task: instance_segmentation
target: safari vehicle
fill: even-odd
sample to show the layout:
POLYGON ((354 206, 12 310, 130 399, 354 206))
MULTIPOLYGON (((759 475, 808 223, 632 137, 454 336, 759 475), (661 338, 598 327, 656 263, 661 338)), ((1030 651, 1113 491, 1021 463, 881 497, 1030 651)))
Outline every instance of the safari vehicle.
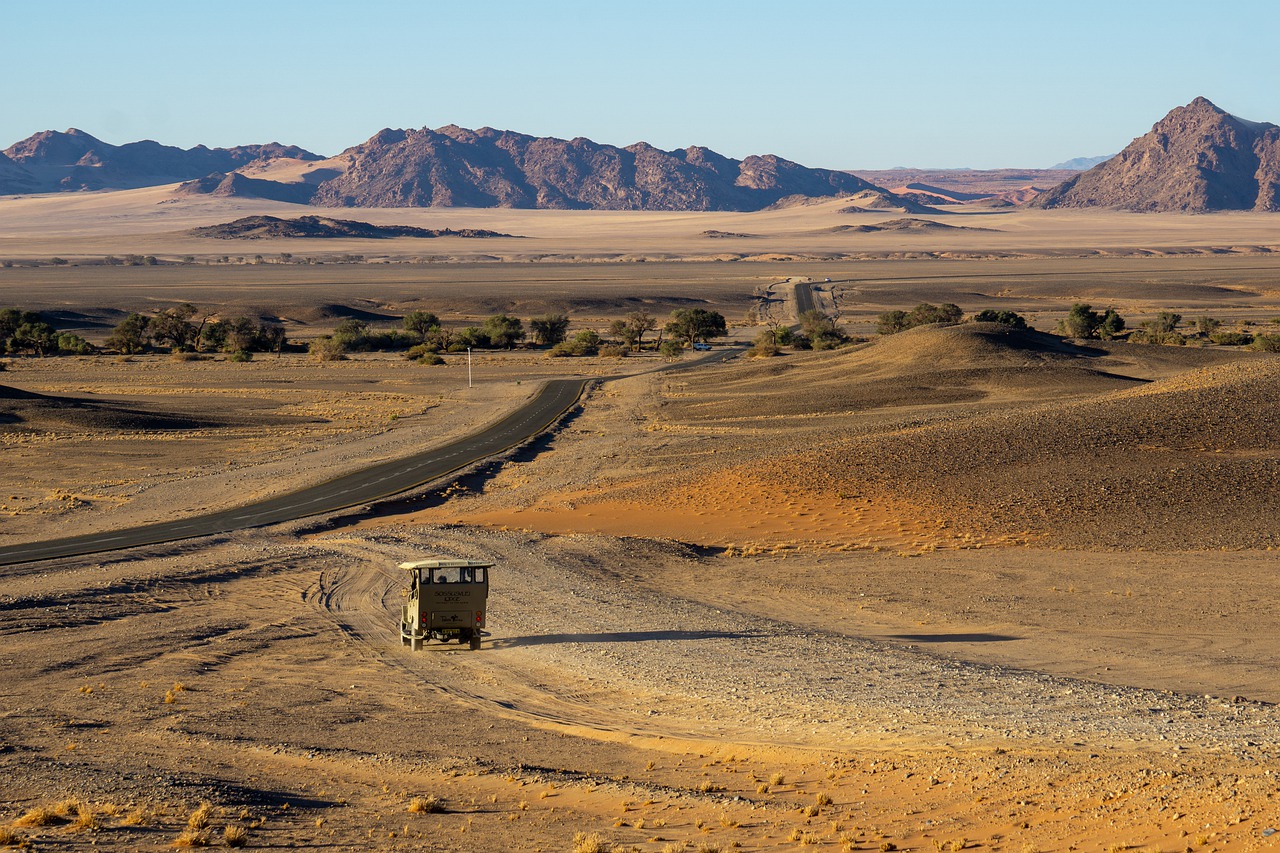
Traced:
POLYGON ((433 559, 400 563, 399 568, 410 572, 408 599, 402 608, 401 632, 402 644, 420 651, 426 638, 448 641, 469 642, 471 650, 480 649, 488 589, 488 571, 494 564, 478 561, 447 559, 433 559))

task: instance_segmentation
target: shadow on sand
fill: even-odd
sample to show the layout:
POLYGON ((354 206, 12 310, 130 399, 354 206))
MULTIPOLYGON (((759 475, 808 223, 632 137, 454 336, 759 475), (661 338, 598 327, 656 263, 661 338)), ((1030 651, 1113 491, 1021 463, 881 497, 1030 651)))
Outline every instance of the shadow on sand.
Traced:
POLYGON ((485 644, 493 648, 510 648, 552 644, 575 643, 624 643, 631 642, 730 639, 749 638, 763 636, 758 632, 733 632, 677 630, 654 631, 558 634, 537 635, 496 639, 485 644))
POLYGON ((976 633, 944 633, 922 634, 900 634, 890 635, 891 639, 903 640, 918 643, 972 643, 1003 642, 1019 640, 1024 638, 1017 636, 978 632, 976 633))

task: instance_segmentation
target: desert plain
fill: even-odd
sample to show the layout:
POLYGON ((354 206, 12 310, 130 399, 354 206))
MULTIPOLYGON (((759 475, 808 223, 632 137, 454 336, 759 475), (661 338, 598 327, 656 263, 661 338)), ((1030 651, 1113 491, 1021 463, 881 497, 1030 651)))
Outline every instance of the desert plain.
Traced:
POLYGON ((325 363, 301 353, 178 361, 165 354, 9 358, 0 379, 4 467, 0 546, 141 524, 248 503, 450 440, 502 417, 552 376, 592 377, 579 408, 532 443, 396 500, 276 526, 126 551, 0 567, 0 826, 34 850, 154 849, 240 838, 251 848, 420 850, 738 850, 1247 851, 1276 845, 1280 613, 1273 590, 1280 542, 1280 359, 1237 347, 1064 340, 1049 334, 1075 301, 1118 309, 1132 327, 1164 310, 1265 331, 1280 314, 1280 236, 1274 216, 967 210, 879 230, 851 230, 904 217, 826 202, 751 213, 623 213, 439 209, 343 211, 359 221, 501 231, 510 238, 220 241, 189 237, 188 229, 252 214, 295 215, 305 207, 241 199, 177 199, 164 189, 3 199, 0 227, 0 304, 41 311, 98 343, 124 314, 191 302, 204 313, 271 318, 302 342, 351 317, 390 329, 409 310, 431 310, 458 327, 496 313, 568 312, 577 331, 635 312, 705 306, 728 317, 730 359, 550 358, 537 349, 478 353, 429 367, 377 352, 325 363), (399 644, 400 561, 435 555, 494 561, 488 630, 480 652, 435 643, 413 653, 399 644), (801 288, 860 342, 834 350, 751 358, 746 346, 766 322, 793 323, 801 288), (971 323, 876 336, 876 316, 923 301, 1021 312, 1039 333, 971 323), (155 255, 157 266, 103 266, 106 256, 155 255))

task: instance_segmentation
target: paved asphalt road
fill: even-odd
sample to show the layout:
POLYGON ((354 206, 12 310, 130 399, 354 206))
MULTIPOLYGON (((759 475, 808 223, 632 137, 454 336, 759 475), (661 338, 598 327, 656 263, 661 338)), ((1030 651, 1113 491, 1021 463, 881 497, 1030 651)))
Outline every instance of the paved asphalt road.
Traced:
POLYGON ((303 490, 242 507, 145 526, 0 548, 0 566, 101 552, 203 536, 293 520, 368 503, 409 490, 515 446, 544 431, 576 403, 590 380, 585 379, 561 379, 550 381, 530 402, 485 430, 442 447, 401 459, 382 463, 303 490))
POLYGON ((813 287, 811 283, 804 282, 794 283, 794 288, 796 311, 797 319, 808 311, 815 310, 816 306, 812 291, 813 287))

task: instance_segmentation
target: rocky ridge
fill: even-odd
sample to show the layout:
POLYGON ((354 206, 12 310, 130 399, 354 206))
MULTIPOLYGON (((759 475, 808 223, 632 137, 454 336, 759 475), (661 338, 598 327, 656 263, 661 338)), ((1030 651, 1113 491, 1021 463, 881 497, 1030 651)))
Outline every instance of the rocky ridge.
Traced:
POLYGON ((878 188, 846 172, 809 168, 773 155, 751 156, 739 161, 698 146, 666 152, 641 141, 621 149, 579 137, 571 140, 537 137, 489 128, 470 130, 450 125, 436 130, 384 130, 339 156, 348 163, 344 173, 320 184, 311 203, 331 207, 425 207, 448 206, 615 210, 759 210, 788 196, 831 197, 878 188))
POLYGON ((1144 212, 1184 212, 1199 213, 1224 210, 1280 211, 1280 126, 1248 121, 1227 113, 1201 96, 1185 106, 1176 108, 1116 156, 1056 186, 1033 200, 1029 206, 1043 208, 1082 208, 1105 207, 1144 212))
POLYGON ((65 132, 43 131, 14 144, 4 151, 0 164, 0 193, 77 191, 82 190, 126 189, 186 181, 217 172, 228 172, 255 163, 282 158, 319 161, 319 156, 298 147, 273 143, 210 149, 202 145, 184 149, 147 140, 118 145, 107 143, 83 131, 73 128, 65 132))

